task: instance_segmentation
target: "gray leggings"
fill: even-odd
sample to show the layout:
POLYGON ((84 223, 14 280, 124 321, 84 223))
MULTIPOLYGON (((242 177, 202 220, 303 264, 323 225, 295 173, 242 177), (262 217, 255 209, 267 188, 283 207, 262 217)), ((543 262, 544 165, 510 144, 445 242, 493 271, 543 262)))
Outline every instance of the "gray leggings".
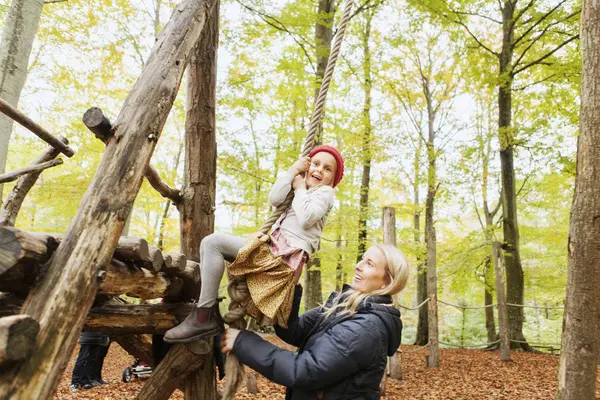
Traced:
POLYGON ((201 243, 200 250, 200 261, 201 291, 197 305, 199 307, 210 307, 216 302, 219 286, 224 273, 224 261, 233 262, 237 256, 238 252, 246 243, 246 239, 230 235, 219 233, 214 233, 204 238, 201 243))

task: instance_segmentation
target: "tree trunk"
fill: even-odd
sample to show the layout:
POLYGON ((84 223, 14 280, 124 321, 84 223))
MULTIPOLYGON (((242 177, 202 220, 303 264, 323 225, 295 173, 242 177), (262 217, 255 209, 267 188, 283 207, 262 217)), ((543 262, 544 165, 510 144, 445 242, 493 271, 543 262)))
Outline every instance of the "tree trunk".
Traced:
MULTIPOLYGON (((418 304, 422 304, 428 297, 427 288, 426 266, 423 262, 421 250, 421 230, 420 225, 421 211, 421 207, 419 195, 420 179, 420 167, 422 142, 419 137, 413 165, 414 167, 413 190, 413 205, 414 209, 413 218, 413 228, 414 240, 417 250, 417 300, 418 304)), ((425 305, 418 309, 418 317, 416 337, 414 344, 418 346, 425 346, 429 342, 428 315, 428 307, 425 305)))
MULTIPOLYGON (((524 277, 520 258, 519 241, 514 163, 514 129, 512 125, 512 93, 513 73, 511 64, 513 54, 514 28, 514 6, 506 2, 503 11, 503 38, 502 51, 500 55, 500 82, 498 98, 499 118, 499 130, 502 194, 503 226, 504 242, 502 246, 506 268, 507 292, 507 303, 523 305, 524 300, 524 277)), ((522 332, 523 326, 523 309, 519 307, 510 307, 508 311, 510 336, 512 340, 526 341, 522 332)), ((532 350, 527 343, 518 343, 512 342, 511 347, 532 350)))
POLYGON ((51 397, 66 366, 97 290, 97 275, 100 267, 109 263, 126 220, 141 185, 144 173, 176 95, 188 54, 199 37, 205 22, 215 4, 209 0, 187 0, 179 5, 155 46, 146 65, 124 104, 115 125, 117 134, 107 147, 95 176, 68 231, 67 235, 50 261, 45 279, 32 291, 22 311, 40 322, 40 332, 32 356, 17 368, 6 372, 0 379, 0 397, 10 397, 16 399, 46 399, 51 397))
POLYGON ((436 113, 433 104, 433 100, 428 77, 423 76, 423 90, 427 106, 428 126, 428 138, 426 143, 428 162, 427 195, 425 213, 425 240, 426 248, 427 288, 429 300, 427 305, 428 313, 429 353, 427 363, 428 368, 439 368, 438 318, 437 297, 437 264, 436 233, 434 223, 434 206, 437 187, 437 182, 436 162, 437 156, 435 146, 435 123, 436 113))
POLYGON ((372 155, 371 150, 372 131, 371 118, 371 104, 372 100, 371 91, 371 54, 369 44, 371 29, 371 22, 373 17, 374 11, 368 9, 365 14, 366 19, 365 26, 365 30, 362 36, 363 58, 363 68, 364 80, 363 84, 364 94, 364 100, 362 113, 363 125, 363 133, 361 154, 363 163, 362 168, 362 176, 360 190, 359 210, 358 233, 358 244, 357 263, 361 260, 363 255, 366 250, 367 234, 368 205, 369 197, 370 175, 372 155))
MULTIPOLYGON (((18 105, 21 92, 25 84, 28 72, 28 67, 30 55, 42 12, 44 0, 12 0, 6 19, 0 43, 0 97, 16 108, 18 105)), ((5 171, 7 153, 13 125, 13 120, 0 114, 0 174, 5 171)), ((2 185, 0 185, 0 200, 2 197, 2 185)))
POLYGON ((600 35, 600 10, 594 2, 584 2, 581 21, 581 44, 583 59, 583 72, 581 86, 580 132, 578 140, 577 165, 574 196, 571 210, 568 246, 568 267, 567 290, 563 324, 562 347, 559 370, 557 400, 595 400, 596 387, 597 359, 599 351, 599 342, 598 338, 600 303, 597 296, 600 291, 600 227, 598 217, 600 211, 600 134, 600 66, 598 62, 600 55, 597 39, 600 35))
MULTIPOLYGON (((181 192, 183 200, 179 203, 181 250, 187 258, 199 262, 199 250, 202 239, 214 231, 214 215, 216 180, 216 68, 218 43, 219 11, 220 5, 217 1, 206 24, 201 36, 190 57, 188 68, 188 93, 186 114, 184 186, 181 192)), ((185 398, 189 400, 216 398, 216 383, 214 357, 212 346, 206 354, 193 354, 183 345, 174 345, 162 361, 138 398, 142 399, 151 394, 153 386, 161 389, 167 399, 176 386, 168 383, 168 379, 173 379, 172 368, 177 368, 177 375, 185 377, 185 398), (179 354, 183 359, 178 359, 179 354)), ((199 284, 184 289, 184 297, 197 299, 200 292, 199 284)))

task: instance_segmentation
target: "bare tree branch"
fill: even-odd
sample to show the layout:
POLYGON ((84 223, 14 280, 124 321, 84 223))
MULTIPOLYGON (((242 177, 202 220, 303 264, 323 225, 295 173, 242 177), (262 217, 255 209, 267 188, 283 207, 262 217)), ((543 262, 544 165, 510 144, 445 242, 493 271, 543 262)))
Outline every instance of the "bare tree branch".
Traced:
MULTIPOLYGON (((563 0, 559 3, 553 8, 541 17, 524 32, 520 37, 513 41, 512 48, 515 48, 521 40, 522 40, 534 29, 547 18, 559 8, 567 1, 563 0)), ((513 23, 517 21, 515 20, 514 19, 513 23)))
POLYGON ((554 73, 544 78, 528 84, 512 89, 515 91, 522 91, 530 87, 549 80, 558 75, 559 74, 554 73))
POLYGON ((236 0, 240 5, 258 16, 266 23, 270 26, 280 31, 286 32, 300 47, 303 52, 307 58, 312 69, 315 74, 316 70, 312 59, 303 42, 307 44, 311 47, 314 47, 314 45, 300 35, 298 35, 289 30, 283 23, 276 18, 269 15, 259 10, 257 10, 243 3, 239 0, 236 0))
POLYGON ((515 23, 516 24, 517 23, 527 10, 531 8, 535 3, 538 0, 531 0, 524 8, 520 10, 520 11, 510 24, 510 28, 512 29, 515 23))
POLYGON ((44 0, 44 5, 48 4, 52 4, 64 2, 69 1, 67 0, 46 0, 45 2, 44 0))
POLYGON ((557 51, 568 44, 569 43, 579 38, 579 34, 578 34, 574 36, 573 36, 552 50, 543 56, 531 62, 519 69, 513 72, 512 75, 514 76, 523 71, 537 64, 542 64, 542 61, 549 57, 557 51))
POLYGON ((457 14, 473 16, 488 20, 497 24, 502 24, 502 21, 497 20, 488 16, 472 12, 460 11, 453 11, 457 14))

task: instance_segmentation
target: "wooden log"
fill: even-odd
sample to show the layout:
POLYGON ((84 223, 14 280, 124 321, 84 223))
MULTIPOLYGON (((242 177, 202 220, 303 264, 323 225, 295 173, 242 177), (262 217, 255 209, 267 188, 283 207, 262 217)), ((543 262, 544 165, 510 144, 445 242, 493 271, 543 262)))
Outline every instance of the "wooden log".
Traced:
MULTIPOLYGON (((140 268, 133 265, 128 265, 118 260, 113 259, 110 266, 104 270, 106 273, 100 282, 98 294, 115 295, 125 294, 143 299, 152 299, 166 297, 177 299, 181 298, 184 287, 195 287, 198 283, 197 272, 192 269, 185 271, 175 271, 177 274, 154 273, 144 268, 140 268)), ((42 269, 41 263, 36 262, 21 262, 16 266, 10 269, 0 278, 0 292, 8 292, 26 296, 37 281, 42 269)))
POLYGON ((39 323, 28 315, 14 315, 0 318, 0 366, 23 360, 30 356, 39 330, 39 323))
POLYGON ((155 246, 149 246, 149 263, 147 264, 148 268, 154 272, 158 272, 162 269, 164 261, 163 255, 159 248, 155 246))
MULTIPOLYGON (((114 129, 109 119, 105 116, 100 108, 96 107, 92 107, 85 112, 83 117, 83 121, 87 128, 94 133, 97 138, 108 144, 114 133, 114 129)), ((153 188, 164 197, 169 199, 177 205, 181 200, 180 190, 169 187, 161 178, 157 170, 150 165, 148 165, 145 172, 145 176, 153 188)))
POLYGON ((200 273, 199 264, 192 261, 188 261, 186 266, 183 271, 174 270, 169 273, 174 276, 180 277, 184 280, 184 284, 181 293, 180 297, 176 298, 177 301, 186 302, 194 301, 198 299, 199 292, 200 288, 200 273))
POLYGON ((389 358, 390 376, 393 379, 399 380, 403 380, 402 357, 402 353, 398 350, 393 356, 389 358))
POLYGON ((131 355, 153 367, 155 366, 152 354, 152 339, 151 335, 145 334, 132 334, 120 335, 111 335, 111 338, 115 340, 123 349, 131 355))
POLYGON ((14 170, 0 175, 0 183, 12 182, 21 176, 26 174, 35 173, 40 173, 44 170, 59 165, 60 165, 64 162, 61 158, 56 159, 37 164, 34 163, 25 167, 14 170))
POLYGON ((134 260, 149 261, 150 257, 149 246, 146 240, 142 238, 124 236, 119 238, 117 246, 114 252, 114 257, 120 260, 134 260))
POLYGON ((173 264, 172 256, 168 254, 163 254, 163 268, 166 270, 172 268, 173 264))
POLYGON ((177 269, 181 271, 185 270, 185 269, 187 265, 187 259, 185 255, 179 253, 177 254, 172 255, 173 261, 173 266, 177 269))
MULTIPOLYGON (((187 374, 191 371, 201 368, 200 372, 209 372, 214 374, 214 358, 212 353, 204 355, 198 355, 193 352, 184 345, 179 344, 172 347, 153 372, 150 378, 138 394, 135 400, 167 400, 175 389, 180 385, 187 374)), ((202 381, 197 383, 202 386, 202 381)))
POLYGON ((10 227, 0 227, 0 275, 2 275, 8 270, 24 261, 34 261, 42 263, 48 261, 52 253, 56 248, 58 244, 53 238, 47 235, 39 234, 33 234, 10 227))
MULTIPOLYGON (((41 173, 32 173, 19 177, 15 185, 5 200, 4 205, 0 213, 0 225, 7 226, 14 226, 19 211, 26 196, 41 174, 41 173)), ((35 164, 39 164, 56 158, 60 153, 60 151, 51 146, 34 161, 35 164)), ((59 137, 59 140, 66 144, 68 144, 67 138, 59 137)))
POLYGON ((4 100, 0 98, 0 112, 1 112, 21 125, 55 148, 68 157, 72 157, 74 155, 74 151, 69 146, 65 144, 46 130, 4 100))
POLYGON ((114 134, 112 124, 109 119, 105 116, 100 108, 96 107, 92 107, 85 112, 83 117, 83 121, 87 128, 94 133, 96 137, 107 144, 114 134))
POLYGON ((100 294, 114 295, 125 294, 143 299, 151 299, 160 298, 168 296, 178 297, 183 287, 183 280, 176 277, 168 277, 162 273, 154 274, 146 269, 129 266, 117 260, 113 259, 110 264, 106 269, 106 275, 100 284, 98 292, 100 294))
POLYGON ((171 303, 163 303, 161 304, 143 304, 139 305, 133 304, 104 304, 91 309, 84 326, 84 330, 103 332, 112 336, 114 334, 126 334, 133 333, 137 334, 150 333, 162 334, 184 320, 188 315, 193 307, 191 304, 171 303))
POLYGON ((251 394, 255 394, 259 393, 259 391, 257 383, 257 377, 255 372, 250 371, 247 373, 246 380, 246 384, 247 392, 251 394))

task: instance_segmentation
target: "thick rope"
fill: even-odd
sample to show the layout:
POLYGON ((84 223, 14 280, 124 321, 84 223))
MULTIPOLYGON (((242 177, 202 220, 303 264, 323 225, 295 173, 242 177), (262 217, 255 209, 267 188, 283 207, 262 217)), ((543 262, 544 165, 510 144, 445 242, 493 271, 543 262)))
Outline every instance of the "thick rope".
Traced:
MULTIPOLYGON (((335 42, 333 46, 315 104, 315 108, 312 115, 308 133, 304 145, 301 157, 308 157, 315 144, 315 138, 319 130, 319 126, 323 113, 327 95, 341 47, 347 26, 349 22, 353 5, 353 0, 347 0, 340 24, 335 37, 335 42)), ((242 304, 247 298, 249 294, 246 282, 242 280, 232 280, 227 288, 231 299, 229 310, 223 318, 230 326, 241 330, 245 328, 244 318, 246 311, 242 304)), ((237 357, 229 353, 226 364, 226 380, 222 396, 223 400, 229 400, 233 398, 243 380, 243 367, 237 357)), ((273 225, 291 204, 294 196, 291 190, 286 199, 271 215, 259 230, 261 234, 267 234, 273 225)))
MULTIPOLYGON (((302 153, 302 157, 308 157, 314 146, 315 138, 319 130, 319 124, 323 114, 326 98, 333 75, 335 66, 339 55, 344 36, 351 14, 353 4, 352 0, 348 0, 346 4, 340 25, 336 34, 334 46, 333 46, 315 104, 315 108, 312 115, 308 133, 305 141, 302 153)), ((276 209, 260 229, 260 233, 267 234, 273 225, 287 208, 291 205, 294 195, 293 191, 290 191, 285 201, 280 205, 276 209)))

